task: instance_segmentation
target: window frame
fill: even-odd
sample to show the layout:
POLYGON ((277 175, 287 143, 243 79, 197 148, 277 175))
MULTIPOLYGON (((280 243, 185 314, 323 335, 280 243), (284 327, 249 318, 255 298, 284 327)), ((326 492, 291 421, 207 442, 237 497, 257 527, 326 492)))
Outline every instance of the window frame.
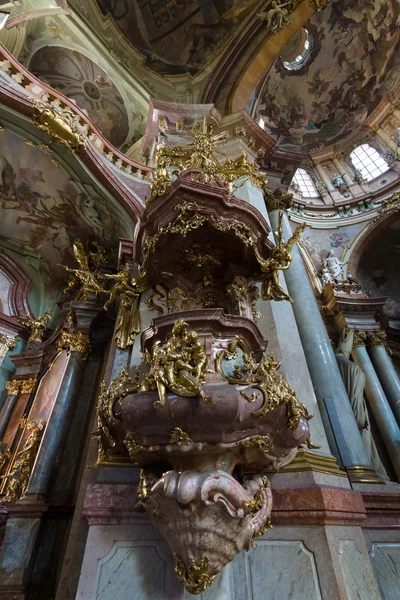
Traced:
POLYGON ((364 143, 356 147, 350 154, 350 159, 354 168, 360 172, 367 182, 371 182, 390 170, 390 167, 386 161, 375 148, 366 143, 364 143))
POLYGON ((301 193, 303 198, 319 198, 320 194, 311 176, 306 169, 302 168, 297 168, 292 179, 291 186, 293 183, 297 184, 301 193))

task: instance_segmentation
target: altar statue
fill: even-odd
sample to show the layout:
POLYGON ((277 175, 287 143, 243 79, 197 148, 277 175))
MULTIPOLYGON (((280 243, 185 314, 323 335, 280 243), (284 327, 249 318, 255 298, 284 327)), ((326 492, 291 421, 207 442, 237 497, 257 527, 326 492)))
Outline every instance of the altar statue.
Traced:
POLYGON ((282 4, 278 3, 276 0, 272 0, 272 8, 265 12, 261 12, 256 15, 258 18, 266 22, 266 26, 267 30, 274 34, 281 30, 284 25, 291 23, 290 13, 290 9, 284 7, 290 7, 291 2, 287 2, 282 4))
POLYGON ((339 280, 339 281, 343 279, 343 263, 334 255, 334 251, 335 250, 331 249, 328 254, 326 258, 322 261, 322 277, 324 284, 328 283, 333 280, 339 280))
POLYGON ((340 372, 346 388, 354 415, 356 420, 367 455, 378 476, 383 480, 388 480, 389 478, 379 456, 370 428, 368 413, 364 397, 364 391, 366 376, 360 367, 349 359, 353 346, 354 330, 349 330, 344 328, 338 346, 335 353, 340 372))
POLYGON ((117 281, 108 293, 110 294, 109 298, 104 305, 104 310, 108 310, 108 306, 120 298, 120 302, 115 330, 115 340, 119 348, 125 349, 129 346, 134 344, 136 336, 140 331, 140 313, 135 303, 141 292, 141 288, 137 280, 131 276, 129 267, 124 265, 118 273, 114 275, 105 273, 105 277, 117 281))
POLYGON ((43 316, 32 319, 28 316, 24 317, 16 315, 14 318, 21 324, 25 326, 31 330, 30 336, 28 340, 28 344, 36 343, 40 343, 42 341, 44 333, 51 318, 50 314, 46 312, 43 316))

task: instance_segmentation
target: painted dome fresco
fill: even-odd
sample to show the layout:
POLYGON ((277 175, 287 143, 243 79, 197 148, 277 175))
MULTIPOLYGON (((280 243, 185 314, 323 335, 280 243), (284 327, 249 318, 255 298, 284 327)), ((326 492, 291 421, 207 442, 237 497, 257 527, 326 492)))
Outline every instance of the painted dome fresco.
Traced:
POLYGON ((259 0, 179 0, 173 2, 166 0, 152 1, 148 0, 97 0, 98 6, 105 19, 112 19, 130 43, 146 57, 146 66, 161 74, 180 74, 188 72, 194 73, 205 67, 224 46, 239 27, 257 7, 259 0))
MULTIPOLYGON (((255 117, 263 120, 265 129, 277 139, 279 146, 288 150, 306 152, 336 142, 360 128, 364 120, 378 104, 384 95, 390 91, 400 74, 400 31, 398 25, 400 5, 396 0, 335 0, 317 12, 305 26, 310 47, 304 60, 299 60, 299 68, 290 68, 286 57, 295 44, 290 42, 273 65, 259 87, 253 111, 255 117)), ((300 38, 297 32, 295 42, 300 38)))
POLYGON ((127 138, 129 130, 128 114, 122 96, 113 82, 101 68, 87 57, 76 51, 57 46, 45 46, 37 51, 31 59, 29 68, 38 77, 49 85, 75 101, 80 108, 86 110, 88 115, 107 139, 116 147, 121 146, 127 138))

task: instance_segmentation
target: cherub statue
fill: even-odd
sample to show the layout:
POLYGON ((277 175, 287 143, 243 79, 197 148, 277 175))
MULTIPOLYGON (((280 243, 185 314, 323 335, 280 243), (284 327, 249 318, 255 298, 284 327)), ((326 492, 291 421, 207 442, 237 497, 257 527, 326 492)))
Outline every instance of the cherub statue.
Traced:
POLYGON ((124 265, 118 273, 114 275, 106 274, 105 277, 116 281, 115 285, 109 291, 110 297, 104 305, 104 310, 108 310, 109 305, 120 299, 120 303, 115 330, 115 340, 119 348, 124 349, 133 344, 136 338, 136 334, 140 332, 140 314, 138 309, 135 304, 136 300, 139 296, 142 290, 138 280, 131 276, 129 267, 124 265))
POLYGON ((277 236, 278 238, 278 245, 273 251, 271 257, 266 260, 260 255, 256 247, 254 247, 257 260, 261 268, 262 274, 261 280, 262 282, 262 296, 263 300, 273 300, 277 301, 286 300, 294 302, 285 291, 282 287, 279 281, 279 270, 287 270, 290 266, 292 260, 291 251, 295 243, 299 241, 301 235, 305 227, 305 223, 298 227, 288 241, 284 244, 282 233, 282 223, 283 213, 280 212, 277 236))
POLYGON ((155 403, 155 408, 161 409, 165 406, 166 398, 166 393, 168 389, 180 396, 187 397, 201 397, 206 404, 211 404, 211 400, 205 393, 201 385, 205 380, 205 373, 210 372, 207 366, 207 358, 203 346, 199 340, 196 331, 189 332, 187 323, 179 319, 174 324, 172 331, 172 336, 164 347, 156 348, 150 361, 160 400, 155 403))
POLYGON ((290 1, 283 4, 278 3, 278 0, 272 0, 272 7, 266 12, 261 12, 256 15, 258 18, 266 22, 267 30, 274 34, 281 30, 284 25, 291 23, 290 13, 290 9, 286 8, 292 5, 292 2, 290 1))
POLYGON ((15 319, 21 324, 25 326, 31 330, 30 336, 28 340, 28 344, 35 343, 40 343, 43 338, 44 332, 51 318, 50 314, 46 312, 42 317, 37 317, 36 319, 32 319, 28 316, 24 317, 19 316, 15 316, 15 319))
POLYGON ((90 267, 90 259, 95 266, 105 261, 105 252, 96 244, 94 244, 97 249, 96 253, 86 251, 83 245, 80 241, 76 241, 73 246, 74 255, 79 265, 80 269, 73 269, 64 265, 59 265, 72 274, 69 278, 67 286, 63 292, 73 290, 79 286, 75 300, 80 301, 86 301, 89 294, 97 294, 104 292, 100 275, 92 271, 90 267))
POLYGON ((29 422, 26 426, 27 430, 31 432, 26 440, 22 450, 19 451, 16 456, 10 472, 6 475, 1 477, 7 481, 6 493, 2 500, 3 503, 15 502, 21 498, 25 492, 46 425, 46 421, 40 419, 39 426, 33 421, 29 422))

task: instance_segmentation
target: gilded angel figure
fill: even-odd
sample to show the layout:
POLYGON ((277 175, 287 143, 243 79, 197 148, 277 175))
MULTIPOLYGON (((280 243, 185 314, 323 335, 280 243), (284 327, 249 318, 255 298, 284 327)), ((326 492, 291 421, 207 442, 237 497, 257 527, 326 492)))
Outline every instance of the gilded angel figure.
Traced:
POLYGON ((141 287, 137 280, 131 276, 129 267, 125 265, 121 269, 116 275, 107 274, 104 276, 116 282, 109 292, 110 296, 103 308, 107 311, 110 304, 120 299, 120 303, 115 330, 115 340, 119 348, 125 349, 134 343, 136 336, 140 331, 140 313, 135 303, 141 292, 141 287))
POLYGON ((277 236, 278 240, 278 244, 274 249, 270 258, 264 259, 259 253, 256 247, 254 248, 256 256, 262 272, 262 296, 263 300, 273 300, 277 301, 286 300, 293 302, 291 298, 282 287, 279 281, 279 271, 289 269, 292 259, 291 252, 295 243, 298 242, 306 224, 303 224, 297 228, 289 240, 285 244, 282 234, 282 225, 283 213, 280 212, 277 236))
POLYGON ((97 253, 86 252, 83 245, 80 241, 76 241, 73 246, 73 250, 75 258, 80 268, 74 269, 64 265, 59 265, 71 273, 67 286, 64 291, 65 292, 72 290, 78 287, 76 301, 86 301, 89 293, 93 294, 97 294, 104 292, 100 275, 92 271, 90 267, 90 258, 96 266, 101 262, 105 262, 104 251, 97 245, 97 253))

